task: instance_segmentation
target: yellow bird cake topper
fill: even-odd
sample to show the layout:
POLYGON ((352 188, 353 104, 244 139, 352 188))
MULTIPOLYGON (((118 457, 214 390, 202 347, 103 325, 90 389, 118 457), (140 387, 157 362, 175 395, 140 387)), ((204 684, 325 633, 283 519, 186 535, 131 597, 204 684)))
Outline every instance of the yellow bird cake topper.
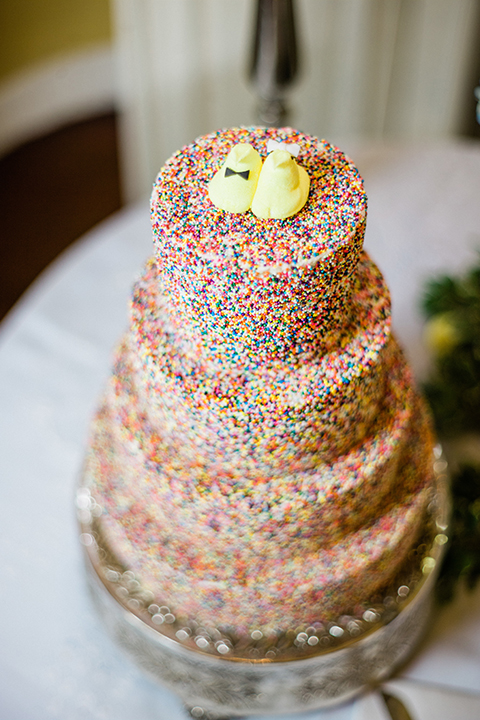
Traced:
POLYGON ((256 188, 262 165, 261 156, 249 143, 241 143, 234 146, 228 155, 223 165, 216 173, 209 184, 208 193, 211 201, 218 208, 234 213, 244 213, 250 208, 256 188))
POLYGON ((238 143, 229 153, 223 165, 216 173, 210 182, 208 190, 210 199, 216 207, 234 213, 242 213, 250 209, 259 218, 285 219, 300 211, 308 199, 310 179, 305 169, 297 164, 293 156, 297 156, 300 148, 295 144, 279 143, 270 139, 267 144, 267 157, 263 165, 259 154, 250 144, 238 143))

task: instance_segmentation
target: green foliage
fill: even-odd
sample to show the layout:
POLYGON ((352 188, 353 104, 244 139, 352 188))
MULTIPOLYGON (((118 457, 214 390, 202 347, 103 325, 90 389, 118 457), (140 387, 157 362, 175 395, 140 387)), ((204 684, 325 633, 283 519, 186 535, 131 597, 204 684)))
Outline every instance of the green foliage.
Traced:
POLYGON ((480 432, 480 364, 474 354, 472 344, 462 343, 452 353, 438 359, 435 375, 424 385, 424 392, 428 399, 433 412, 438 433, 445 437, 453 437, 465 432, 480 432))
MULTIPOLYGON (((438 352, 430 379, 424 386, 424 391, 430 403, 440 438, 452 438, 467 433, 480 433, 480 263, 461 278, 442 277, 428 283, 423 301, 424 312, 429 320, 443 315, 458 333, 458 342, 444 352, 438 352)), ((463 580, 471 589, 480 578, 480 468, 462 464, 452 479, 452 500, 453 506, 450 536, 451 540, 443 565, 437 591, 441 600, 449 600, 453 595, 458 581, 463 580)))
POLYGON ((464 432, 480 432, 480 266, 472 269, 464 278, 456 279, 445 277, 431 281, 427 286, 423 302, 425 314, 430 318, 448 313, 449 322, 453 324, 458 332, 460 340, 450 351, 436 357, 434 373, 424 387, 425 393, 431 405, 438 431, 441 436, 451 437, 464 432))
POLYGON ((423 302, 423 308, 427 317, 451 311, 459 311, 460 317, 464 314, 476 316, 477 323, 479 321, 480 301, 480 265, 470 270, 463 278, 456 279, 445 276, 431 280, 427 284, 423 302))
POLYGON ((445 601, 452 599, 458 580, 464 580, 468 588, 473 588, 480 577, 480 469, 465 464, 452 479, 452 512, 450 536, 451 541, 446 553, 437 587, 437 593, 440 600, 445 601))

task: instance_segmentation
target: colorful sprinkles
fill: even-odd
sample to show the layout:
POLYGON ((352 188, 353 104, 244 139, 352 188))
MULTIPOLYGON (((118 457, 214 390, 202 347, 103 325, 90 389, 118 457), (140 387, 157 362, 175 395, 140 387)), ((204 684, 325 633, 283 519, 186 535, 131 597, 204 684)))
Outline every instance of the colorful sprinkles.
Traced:
POLYGON ((155 251, 169 299, 178 316, 202 342, 207 358, 236 365, 244 362, 318 352, 325 349, 325 342, 332 340, 350 317, 349 299, 363 242, 366 214, 366 199, 362 181, 356 168, 340 151, 327 143, 289 129, 251 129, 229 130, 208 135, 174 155, 161 171, 152 195, 152 218, 155 251), (298 214, 285 220, 259 220, 252 213, 234 214, 219 210, 209 200, 207 190, 208 182, 232 147, 239 142, 248 142, 265 158, 268 139, 300 144, 298 163, 304 166, 311 179, 309 201, 298 214))
POLYGON ((402 354, 390 332, 390 296, 379 271, 362 250, 367 204, 359 171, 338 149, 290 129, 237 128, 208 135, 174 155, 161 172, 151 197, 155 253, 133 291, 131 328, 118 351, 112 377, 94 425, 86 475, 95 502, 102 510, 99 521, 113 551, 124 566, 132 569, 160 602, 207 625, 222 624, 246 633, 253 627, 277 627, 322 619, 354 607, 394 577, 420 532, 433 475, 431 468, 432 438, 430 424, 402 354), (248 141, 264 156, 268 138, 300 144, 298 162, 306 167, 312 180, 309 201, 297 215, 286 220, 258 220, 249 212, 239 216, 216 209, 207 198, 207 183, 235 143, 248 141))

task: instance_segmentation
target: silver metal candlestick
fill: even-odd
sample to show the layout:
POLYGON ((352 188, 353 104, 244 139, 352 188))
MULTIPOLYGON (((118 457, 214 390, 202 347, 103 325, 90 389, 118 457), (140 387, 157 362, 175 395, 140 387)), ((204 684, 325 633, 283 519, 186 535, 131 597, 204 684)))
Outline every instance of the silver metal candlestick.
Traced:
POLYGON ((298 56, 294 4, 293 0, 257 0, 252 56, 249 72, 249 76, 259 95, 258 116, 260 123, 269 126, 284 126, 288 114, 288 110, 285 98, 298 74, 298 56))

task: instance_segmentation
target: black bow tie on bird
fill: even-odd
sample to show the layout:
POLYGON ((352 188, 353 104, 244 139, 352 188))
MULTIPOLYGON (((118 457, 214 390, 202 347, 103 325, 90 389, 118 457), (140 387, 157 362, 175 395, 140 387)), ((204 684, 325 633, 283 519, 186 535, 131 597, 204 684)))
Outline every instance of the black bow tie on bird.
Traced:
POLYGON ((244 179, 244 180, 248 180, 250 172, 250 170, 242 171, 236 171, 228 167, 226 167, 225 172, 225 177, 233 176, 234 175, 238 175, 244 179))

